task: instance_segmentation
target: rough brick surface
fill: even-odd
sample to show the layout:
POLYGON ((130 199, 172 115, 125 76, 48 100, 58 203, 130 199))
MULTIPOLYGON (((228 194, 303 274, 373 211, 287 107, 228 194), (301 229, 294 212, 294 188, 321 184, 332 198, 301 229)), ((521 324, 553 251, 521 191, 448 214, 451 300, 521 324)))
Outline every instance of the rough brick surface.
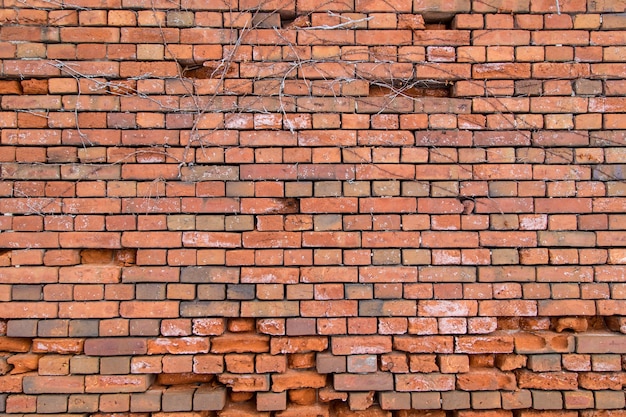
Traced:
POLYGON ((626 16, 625 0, 219 0, 0 0, 0 411, 2 415, 331 417, 555 417, 624 417, 626 365, 626 16))

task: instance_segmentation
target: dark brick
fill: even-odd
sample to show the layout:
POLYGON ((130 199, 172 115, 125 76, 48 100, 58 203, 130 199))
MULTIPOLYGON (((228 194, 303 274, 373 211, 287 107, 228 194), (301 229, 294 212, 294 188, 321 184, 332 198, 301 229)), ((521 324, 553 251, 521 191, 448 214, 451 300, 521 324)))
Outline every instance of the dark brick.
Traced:
POLYGON ((163 392, 162 399, 162 411, 166 412, 183 411, 192 411, 192 403, 195 391, 193 387, 182 386, 176 387, 177 386, 169 388, 163 392))
POLYGON ((227 287, 227 299, 232 300, 253 300, 256 295, 256 286, 251 284, 228 284, 227 287))
POLYGON ((69 325, 69 337, 97 337, 99 334, 99 320, 70 320, 69 325))
POLYGON ((37 411, 40 413, 65 413, 68 409, 68 395, 60 395, 41 395, 37 396, 37 411))
POLYGON ((196 390, 193 399, 193 411, 212 410, 222 410, 225 405, 227 397, 227 392, 225 388, 221 387, 202 386, 196 390))
POLYGON ((37 332, 38 320, 10 320, 7 324, 7 328, 6 332, 7 336, 12 337, 37 337, 37 332))

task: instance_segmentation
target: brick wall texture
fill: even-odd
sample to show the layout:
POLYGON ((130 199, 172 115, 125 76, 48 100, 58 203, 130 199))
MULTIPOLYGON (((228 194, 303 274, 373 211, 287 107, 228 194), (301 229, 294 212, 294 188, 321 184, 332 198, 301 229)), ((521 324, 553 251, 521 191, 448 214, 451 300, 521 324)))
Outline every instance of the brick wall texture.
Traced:
POLYGON ((0 0, 0 416, 260 417, 626 417, 626 0, 0 0))

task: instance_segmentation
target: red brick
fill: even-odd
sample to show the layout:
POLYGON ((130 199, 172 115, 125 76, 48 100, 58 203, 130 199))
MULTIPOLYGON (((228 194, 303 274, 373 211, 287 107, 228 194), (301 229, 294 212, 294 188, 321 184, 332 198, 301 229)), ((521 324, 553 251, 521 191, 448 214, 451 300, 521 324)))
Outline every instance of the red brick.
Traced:
POLYGON ((120 316, 127 318, 151 318, 155 317, 162 318, 173 318, 178 317, 179 309, 179 303, 176 301, 124 301, 120 303, 120 316))
POLYGON ((298 337, 289 337, 279 338, 275 337, 271 339, 271 349, 270 351, 272 355, 291 353, 298 353, 316 351, 320 352, 326 350, 328 346, 328 340, 326 337, 304 336, 298 337))
POLYGON ((559 353, 574 352, 574 338, 567 334, 561 334, 549 332, 540 332, 530 333, 520 332, 514 336, 515 342, 515 352, 521 354, 559 353))
POLYGON ((77 302, 59 303, 59 310, 58 314, 60 318, 84 319, 93 318, 113 318, 119 316, 119 303, 116 301, 89 301, 83 302, 75 301, 77 302))
POLYGON ((292 317, 298 315, 298 303, 294 301, 290 302, 268 301, 242 301, 241 306, 241 317, 292 317))
POLYGON ((268 391, 270 385, 269 374, 230 374, 224 373, 218 376, 220 382, 228 386, 235 392, 247 392, 268 391))
POLYGON ((57 317, 57 303, 47 302, 22 302, 12 301, 14 302, 0 304, 0 317, 7 319, 11 319, 26 318, 30 319, 41 318, 53 318, 57 317))
POLYGON ((55 283, 58 279, 58 270, 54 268, 34 266, 32 267, 25 267, 4 269, 2 272, 2 280, 4 284, 36 284, 55 283))
POLYGON ((501 335, 493 336, 489 335, 483 336, 461 336, 456 339, 455 348, 455 352, 462 353, 478 354, 483 353, 511 353, 514 349, 514 340, 511 336, 501 335))
POLYGON ((484 64, 474 64, 472 67, 472 74, 474 78, 479 79, 523 79, 530 78, 531 72, 531 68, 530 64, 520 63, 488 63, 484 64))
POLYGON ((361 242, 359 233, 350 232, 304 232, 302 235, 302 247, 323 247, 330 246, 335 247, 350 248, 359 247, 361 242))
POLYGON ((124 232, 122 235, 122 245, 126 247, 158 248, 181 247, 181 232, 144 232, 124 232))
POLYGON ((37 397, 33 396, 21 395, 13 395, 7 398, 6 397, 6 402, 5 411, 10 413, 19 412, 36 412, 37 400, 36 402, 37 397))
POLYGON ((419 278, 419 282, 476 282, 476 273, 475 268, 471 267, 437 266, 425 266, 418 268, 419 278))
POLYGON ((22 338, 4 337, 0 337, 0 350, 8 352, 29 352, 31 345, 31 339, 22 338))
POLYGON ((557 266, 552 267, 550 266, 544 266, 537 268, 537 282, 593 282, 593 269, 589 267, 581 267, 557 266))
POLYGON ((113 28, 75 28, 69 27, 67 28, 62 28, 60 33, 62 41, 72 43, 85 42, 94 43, 92 42, 112 43, 120 42, 120 33, 119 29, 113 28))
MULTIPOLYGON (((28 248, 32 249, 37 248, 58 248, 59 233, 55 232, 15 232, 11 233, 4 233, 0 238, 0 247, 6 248, 9 247, 14 249, 23 248, 28 248)), ((51 273, 43 273, 43 269, 39 274, 48 275, 51 273)), ((3 210, 8 213, 12 210, 3 210)), ((33 272, 37 272, 37 270, 33 268, 33 272)), ((2 204, 0 201, 0 207, 2 204)))
POLYGON ((386 353, 391 351, 392 342, 390 336, 348 336, 344 337, 333 337, 331 343, 333 355, 369 354, 386 353))
POLYGON ((479 302, 479 315, 484 316, 493 316, 497 317, 504 316, 513 317, 530 316, 532 317, 537 315, 537 304, 535 301, 527 300, 485 300, 479 302))
POLYGON ((417 282, 417 269, 414 267, 407 267, 399 266, 391 268, 385 267, 368 266, 359 268, 359 282, 417 282))
POLYGON ((574 390, 578 388, 577 373, 559 372, 552 372, 534 373, 527 371, 521 371, 518 375, 518 384, 520 388, 525 388, 547 390, 574 390))
POLYGON ((553 4, 549 1, 545 0, 536 0, 531 3, 531 7, 530 11, 533 12, 547 13, 562 12, 566 13, 571 12, 584 12, 586 8, 586 0, 572 0, 567 2, 562 6, 553 4))
POLYGON ((21 61, 5 60, 5 75, 20 75, 28 77, 42 77, 46 78, 60 75, 60 71, 53 62, 39 59, 35 61, 21 61))
POLYGON ((393 343, 394 350, 398 350, 413 353, 453 353, 453 338, 449 336, 431 336, 409 337, 395 336, 393 343))
POLYGON ((522 30, 488 30, 486 31, 478 30, 473 32, 474 40, 473 45, 487 45, 491 46, 496 45, 528 45, 530 42, 530 32, 522 30))
POLYGON ((414 198, 392 197, 384 197, 382 198, 364 198, 360 200, 359 211, 365 213, 394 213, 401 212, 399 213, 414 212, 416 209, 416 201, 414 198))
POLYGON ((476 316, 478 309, 478 302, 471 300, 440 300, 436 301, 422 300, 418 300, 418 314, 422 317, 455 317, 476 316))
POLYGON ((301 371, 292 370, 284 373, 272 374, 272 391, 277 392, 281 392, 292 389, 311 388, 323 388, 326 384, 326 375, 319 374, 314 371, 299 370, 301 371))
POLYGON ((121 268, 117 266, 93 265, 78 265, 80 266, 64 267, 60 268, 59 273, 59 282, 64 283, 79 283, 84 284, 88 283, 99 284, 109 284, 119 282, 121 277, 121 268))
MULTIPOLYGON (((276 270, 275 268, 267 267, 244 267, 241 271, 241 283, 259 283, 268 284, 273 283, 288 284, 292 284, 298 281, 299 272, 297 268, 284 268, 281 270, 276 270)), ((228 277, 233 276, 238 271, 234 270, 229 270, 228 277)), ((227 282, 231 282, 229 279, 227 282)))
POLYGON ((502 372, 498 370, 484 369, 486 370, 473 370, 467 373, 461 374, 457 376, 457 387, 462 390, 471 391, 515 390, 517 386, 515 374, 508 372, 502 372))
POLYGON ((488 3, 477 3, 472 5, 472 10, 475 12, 479 12, 483 13, 487 12, 492 13, 503 12, 526 13, 530 12, 530 1, 526 0, 495 0, 488 3))
POLYGON ((200 337, 183 337, 181 338, 160 338, 149 340, 147 344, 148 354, 172 354, 181 355, 186 354, 207 353, 209 349, 209 343, 208 338, 200 337))
POLYGON ((454 231, 436 232, 426 231, 421 234, 422 238, 422 247, 433 248, 474 248, 478 246, 478 234, 474 232, 458 232, 454 231))
POLYGON ((430 374, 399 374, 395 376, 396 382, 396 390, 399 391, 449 391, 454 389, 455 383, 455 379, 453 375, 449 375, 436 373, 430 374))
POLYGON ((211 340, 211 353, 245 353, 252 352, 261 353, 270 351, 269 337, 264 335, 248 334, 239 333, 241 334, 226 334, 216 337, 211 340))

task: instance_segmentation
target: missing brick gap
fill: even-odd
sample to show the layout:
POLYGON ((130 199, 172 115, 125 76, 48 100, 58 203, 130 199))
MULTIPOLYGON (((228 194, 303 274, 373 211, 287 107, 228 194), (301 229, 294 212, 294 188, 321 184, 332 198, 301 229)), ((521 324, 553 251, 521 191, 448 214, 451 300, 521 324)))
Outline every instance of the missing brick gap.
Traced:
POLYGON ((277 11, 266 12, 256 11, 252 17, 252 27, 258 29, 282 29, 289 28, 293 26, 296 27, 303 22, 303 19, 308 21, 308 16, 296 16, 295 12, 291 10, 275 10, 277 11))
POLYGON ((401 82, 396 81, 392 82, 376 82, 370 83, 369 96, 375 97, 380 96, 396 95, 408 97, 451 97, 454 82, 447 81, 425 80, 408 80, 401 82))
POLYGON ((106 249, 85 249, 80 251, 81 264, 117 265, 120 266, 130 266, 136 264, 136 257, 137 249, 122 249, 118 250, 106 249))
POLYGON ((236 76, 236 68, 223 61, 206 61, 206 62, 198 64, 197 63, 184 66, 182 69, 182 75, 184 78, 201 79, 211 79, 220 78, 223 76, 231 77, 236 76))
POLYGON ((311 26, 311 19, 310 14, 297 15, 297 14, 289 12, 281 12, 281 25, 283 29, 297 29, 306 28, 311 26))
POLYGON ((258 12, 253 14, 252 19, 252 27, 259 29, 278 29, 282 28, 282 15, 277 12, 258 12))
POLYGON ((437 12, 428 12, 423 15, 426 30, 452 30, 452 24, 455 15, 453 14, 437 12))

